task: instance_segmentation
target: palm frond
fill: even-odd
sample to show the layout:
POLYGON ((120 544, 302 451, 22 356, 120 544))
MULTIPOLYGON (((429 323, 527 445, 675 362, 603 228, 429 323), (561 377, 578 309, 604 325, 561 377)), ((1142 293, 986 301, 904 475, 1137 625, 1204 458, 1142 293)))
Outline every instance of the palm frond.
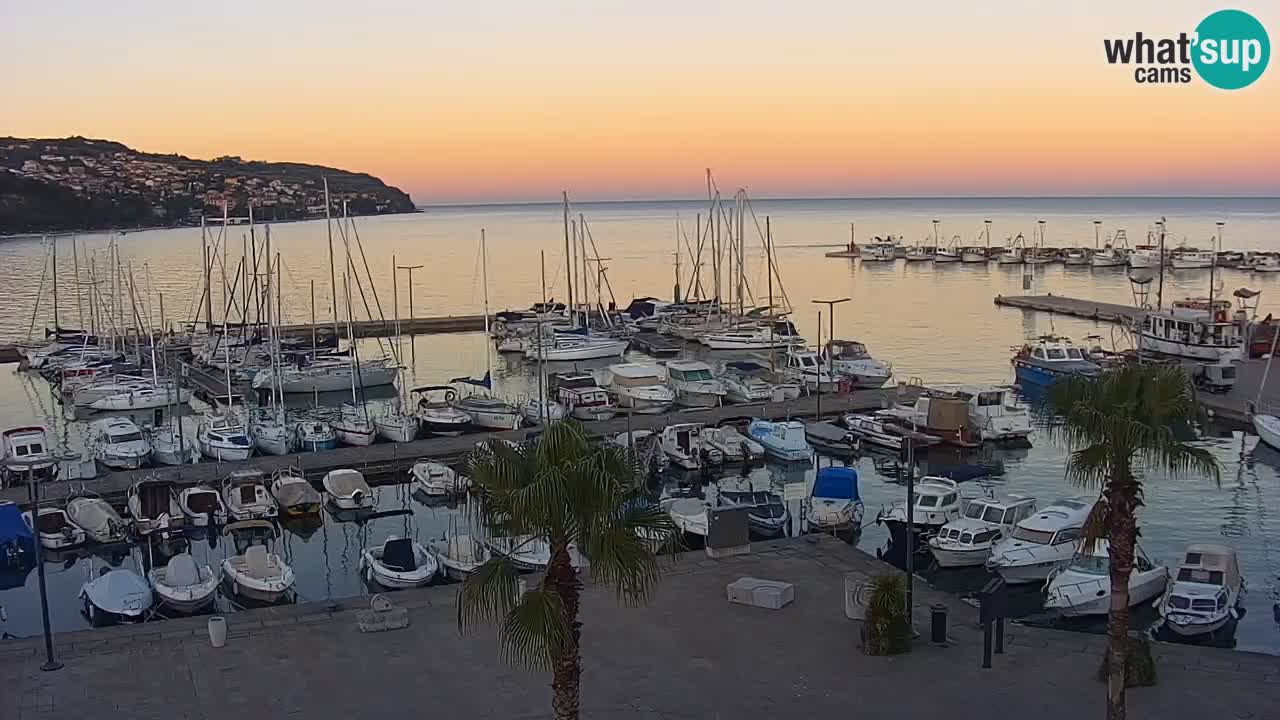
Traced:
POLYGON ((495 622, 508 614, 517 601, 518 583, 516 570, 510 559, 504 556, 494 556, 468 576, 459 590, 458 603, 458 622, 461 629, 465 631, 482 622, 495 622))
POLYGON ((553 589, 543 586, 529 589, 505 616, 499 629, 499 636, 504 659, 534 669, 549 670, 555 659, 561 655, 568 646, 570 638, 570 627, 566 620, 562 599, 553 589))

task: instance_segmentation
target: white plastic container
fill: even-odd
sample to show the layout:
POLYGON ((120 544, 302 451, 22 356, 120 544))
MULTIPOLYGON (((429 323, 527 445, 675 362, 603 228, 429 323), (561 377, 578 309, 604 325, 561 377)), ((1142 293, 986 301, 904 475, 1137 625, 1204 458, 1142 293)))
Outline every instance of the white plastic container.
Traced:
POLYGON ((210 640, 212 647, 216 648, 220 648, 224 646, 226 641, 227 629, 226 619, 221 616, 213 616, 208 619, 207 627, 210 640))

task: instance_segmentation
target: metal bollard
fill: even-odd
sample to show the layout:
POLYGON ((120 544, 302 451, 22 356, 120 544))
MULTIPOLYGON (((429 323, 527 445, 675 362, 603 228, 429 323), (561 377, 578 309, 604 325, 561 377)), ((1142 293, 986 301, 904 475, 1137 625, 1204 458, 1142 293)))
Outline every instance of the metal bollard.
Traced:
POLYGON ((1005 617, 1002 615, 996 619, 995 636, 995 648, 994 652, 997 654, 1004 654, 1005 617))
POLYGON ((935 604, 931 606, 931 642, 935 644, 942 645, 946 643, 947 639, 947 628, 948 610, 946 606, 942 604, 935 604))
POLYGON ((983 621, 983 654, 982 669, 990 669, 992 666, 992 623, 989 621, 983 621))

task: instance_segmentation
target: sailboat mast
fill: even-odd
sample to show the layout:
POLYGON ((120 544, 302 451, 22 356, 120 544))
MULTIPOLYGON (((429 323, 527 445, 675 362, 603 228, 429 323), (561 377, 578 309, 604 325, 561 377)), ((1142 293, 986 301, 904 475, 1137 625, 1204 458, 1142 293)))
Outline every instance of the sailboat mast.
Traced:
POLYGON ((482 272, 483 300, 485 344, 486 377, 491 373, 491 359, 489 349, 490 326, 487 272, 487 245, 485 229, 481 227, 481 250, 482 272))
POLYGON ((677 303, 681 303, 680 270, 681 244, 681 227, 678 213, 677 212, 675 223, 674 281, 673 290, 673 302, 677 303))
MULTIPOLYGON (((538 312, 537 316, 536 330, 538 341, 538 390, 540 401, 539 411, 545 418, 544 424, 550 424, 550 412, 548 398, 544 388, 544 358, 545 354, 542 350, 543 335, 542 330, 542 312, 538 312)), ((540 251, 540 268, 542 295, 542 308, 544 313, 546 306, 546 282, 545 251, 540 251)))
POLYGON ((73 236, 72 240, 73 260, 73 268, 75 280, 74 284, 76 299, 79 326, 82 331, 86 329, 81 288, 81 277, 78 259, 79 255, 78 249, 79 245, 77 236, 73 236))
POLYGON ((55 234, 52 238, 51 252, 52 272, 53 312, 55 334, 60 326, 59 292, 58 289, 58 266, 57 243, 57 237, 55 234))
MULTIPOLYGON (((765 245, 767 260, 767 273, 768 291, 767 310, 770 321, 770 328, 774 318, 772 294, 773 262, 770 217, 766 215, 766 230, 765 245)), ((769 354, 771 372, 775 369, 775 353, 771 348, 769 354)))
POLYGON ((563 205, 564 243, 566 280, 566 285, 568 296, 568 307, 571 321, 574 317, 574 301, 571 252, 569 207, 567 197, 567 191, 562 191, 563 205))
POLYGON ((332 224, 329 189, 326 176, 323 183, 327 235, 328 241, 328 256, 331 281, 332 314, 333 330, 336 337, 338 333, 338 321, 335 266, 334 261, 332 224))
POLYGON ((206 331, 211 335, 213 330, 212 315, 213 311, 212 304, 211 267, 212 262, 209 252, 206 219, 202 212, 201 221, 201 235, 202 253, 204 266, 203 271, 205 290, 206 331))

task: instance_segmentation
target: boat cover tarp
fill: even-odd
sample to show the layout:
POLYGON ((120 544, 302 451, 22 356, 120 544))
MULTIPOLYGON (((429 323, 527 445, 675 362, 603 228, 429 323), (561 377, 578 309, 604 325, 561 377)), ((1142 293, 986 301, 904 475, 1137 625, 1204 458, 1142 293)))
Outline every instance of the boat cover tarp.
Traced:
POLYGON ((387 540, 384 544, 381 563, 390 570, 400 572, 411 572, 417 569, 417 561, 412 539, 408 538, 396 538, 387 540))
POLYGON ((277 487, 276 498, 284 507, 295 507, 320 503, 320 494, 308 483, 287 483, 277 487))
POLYGON ((185 587, 200 584, 200 573, 191 555, 187 553, 181 553, 170 560, 166 567, 164 584, 171 587, 185 587))
POLYGON ((21 567, 28 561, 34 559, 35 547, 33 533, 23 519, 17 505, 11 502, 0 503, 0 567, 21 567))
POLYGON ((818 470, 811 495, 815 497, 838 499, 847 499, 856 500, 860 499, 857 471, 853 468, 843 467, 827 467, 818 470))
POLYGON ((210 514, 214 513, 220 509, 217 494, 211 490, 206 491, 196 492, 187 494, 187 501, 188 507, 193 513, 200 514, 210 514))
POLYGON ((135 614, 150 607, 152 603, 151 589, 146 580, 133 571, 126 569, 110 570, 91 582, 85 584, 84 591, 90 601, 97 607, 108 612, 119 614, 135 614))

